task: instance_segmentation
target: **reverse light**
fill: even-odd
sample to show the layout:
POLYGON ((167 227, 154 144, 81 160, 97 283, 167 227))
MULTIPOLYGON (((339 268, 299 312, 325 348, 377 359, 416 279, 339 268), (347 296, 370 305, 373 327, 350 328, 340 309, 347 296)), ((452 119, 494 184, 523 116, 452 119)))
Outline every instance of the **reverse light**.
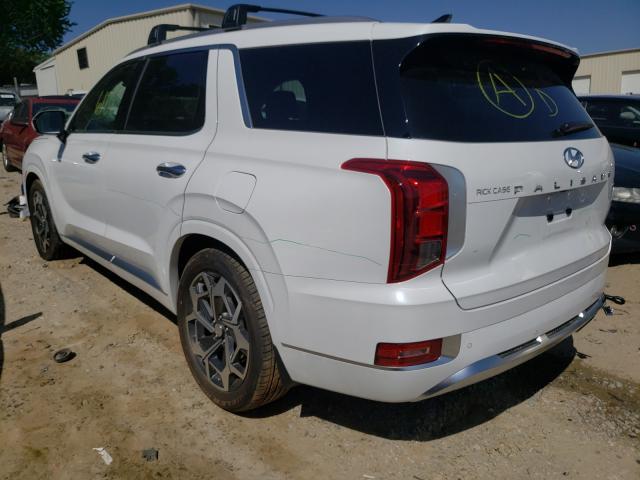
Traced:
POLYGON ((432 362, 440 359, 442 348, 442 339, 436 339, 432 340, 409 343, 381 343, 377 344, 374 365, 390 367, 402 367, 413 366, 432 362))
POLYGON ((384 181, 391 193, 391 249, 387 282, 392 283, 404 281, 426 272, 444 263, 448 225, 448 186, 446 180, 432 167, 426 163, 395 160, 367 159, 352 159, 342 165, 342 169, 377 175, 384 181))

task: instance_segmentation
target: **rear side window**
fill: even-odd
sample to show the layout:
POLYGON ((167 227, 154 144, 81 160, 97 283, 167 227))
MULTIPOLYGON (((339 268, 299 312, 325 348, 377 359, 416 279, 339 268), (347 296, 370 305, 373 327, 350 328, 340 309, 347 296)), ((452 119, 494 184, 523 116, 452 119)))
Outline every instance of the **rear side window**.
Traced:
POLYGON ((640 101, 613 100, 587 99, 587 111, 597 124, 603 126, 617 127, 636 128, 640 129, 640 101))
POLYGON ((253 48, 240 51, 243 78, 252 122, 255 128, 364 135, 382 135, 382 128, 376 93, 369 42, 331 43, 253 48))
MULTIPOLYGON (((552 47, 510 40, 499 37, 456 35, 441 35, 429 37, 374 42, 374 55, 378 77, 385 128, 388 135, 406 138, 418 138, 465 142, 516 142, 567 139, 554 132, 565 123, 582 123, 591 121, 568 85, 577 66, 577 57, 552 47)), ((598 129, 593 128, 570 134, 572 139, 599 137, 598 129)))
POLYGON ((158 134, 184 134, 196 131, 203 126, 205 114, 206 76, 207 70, 208 50, 153 57, 149 59, 135 96, 126 126, 126 132, 158 134))

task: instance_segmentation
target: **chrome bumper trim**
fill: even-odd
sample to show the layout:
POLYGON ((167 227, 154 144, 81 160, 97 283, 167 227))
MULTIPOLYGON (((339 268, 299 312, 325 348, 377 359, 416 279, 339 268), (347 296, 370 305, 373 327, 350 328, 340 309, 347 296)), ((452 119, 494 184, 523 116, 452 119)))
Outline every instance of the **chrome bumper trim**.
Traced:
POLYGON ((531 340, 500 353, 475 362, 460 370, 427 391, 421 398, 426 398, 452 391, 496 375, 528 360, 556 345, 573 333, 580 330, 590 322, 604 303, 604 294, 589 307, 568 321, 531 340))

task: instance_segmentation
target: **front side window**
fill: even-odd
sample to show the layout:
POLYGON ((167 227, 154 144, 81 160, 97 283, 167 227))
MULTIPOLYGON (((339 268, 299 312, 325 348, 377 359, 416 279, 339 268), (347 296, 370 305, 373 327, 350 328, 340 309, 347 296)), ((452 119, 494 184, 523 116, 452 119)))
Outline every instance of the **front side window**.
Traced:
POLYGON ((196 51, 198 52, 181 53, 151 57, 140 81, 125 130, 131 133, 166 134, 184 134, 198 130, 203 126, 205 117, 206 76, 207 72, 208 51, 196 51))
POLYGON ((143 61, 134 61, 117 66, 104 77, 97 84, 89 93, 78 109, 70 125, 70 132, 88 132, 103 133, 119 131, 124 125, 128 111, 128 105, 143 65, 143 61))
POLYGON ((253 48, 240 50, 243 79, 253 126, 257 128, 315 132, 369 135, 382 135, 382 129, 375 87, 369 42, 342 42, 332 43, 253 48))

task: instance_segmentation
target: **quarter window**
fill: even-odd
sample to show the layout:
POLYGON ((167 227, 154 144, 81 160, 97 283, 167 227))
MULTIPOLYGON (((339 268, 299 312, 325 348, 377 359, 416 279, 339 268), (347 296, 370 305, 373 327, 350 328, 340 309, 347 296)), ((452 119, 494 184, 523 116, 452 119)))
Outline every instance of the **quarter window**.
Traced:
POLYGON ((186 134, 200 129, 204 125, 205 111, 206 79, 208 51, 199 51, 154 57, 150 58, 139 85, 126 126, 126 131, 133 133, 166 134, 186 134))
POLYGON ((70 132, 114 132, 122 129, 127 115, 129 102, 144 62, 138 61, 132 61, 118 66, 108 73, 89 93, 80 106, 70 125, 70 132))
POLYGON ((369 42, 332 43, 253 48, 241 50, 240 55, 245 88, 252 122, 255 128, 367 135, 382 135, 382 129, 375 87, 369 42))

